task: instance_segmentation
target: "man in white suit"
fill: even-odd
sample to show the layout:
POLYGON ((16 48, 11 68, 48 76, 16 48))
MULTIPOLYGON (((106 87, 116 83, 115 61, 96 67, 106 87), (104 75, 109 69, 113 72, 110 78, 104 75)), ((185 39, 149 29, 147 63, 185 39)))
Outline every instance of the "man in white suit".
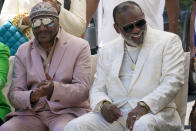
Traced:
POLYGON ((138 4, 134 2, 128 1, 117 5, 113 12, 114 21, 115 21, 114 27, 117 32, 120 33, 122 37, 109 43, 101 49, 98 62, 94 83, 90 92, 90 101, 93 112, 84 115, 72 121, 65 126, 65 131, 123 131, 127 130, 134 131, 181 131, 181 121, 179 115, 176 110, 176 106, 173 100, 184 83, 184 54, 181 42, 178 36, 172 33, 152 29, 146 22, 144 14, 138 4))

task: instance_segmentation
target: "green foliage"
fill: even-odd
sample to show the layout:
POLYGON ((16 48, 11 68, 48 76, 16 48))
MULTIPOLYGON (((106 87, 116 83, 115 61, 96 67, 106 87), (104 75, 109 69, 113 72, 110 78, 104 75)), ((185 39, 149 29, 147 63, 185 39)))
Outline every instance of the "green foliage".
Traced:
POLYGON ((193 4, 193 1, 195 0, 179 0, 180 2, 180 6, 181 10, 191 9, 193 4))

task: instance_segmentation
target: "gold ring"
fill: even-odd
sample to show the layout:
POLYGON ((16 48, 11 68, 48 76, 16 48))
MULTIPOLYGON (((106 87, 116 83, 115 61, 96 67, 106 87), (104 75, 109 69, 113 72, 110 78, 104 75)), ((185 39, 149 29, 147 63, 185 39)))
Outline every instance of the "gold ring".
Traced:
POLYGON ((133 115, 132 118, 136 118, 137 116, 138 115, 133 115))

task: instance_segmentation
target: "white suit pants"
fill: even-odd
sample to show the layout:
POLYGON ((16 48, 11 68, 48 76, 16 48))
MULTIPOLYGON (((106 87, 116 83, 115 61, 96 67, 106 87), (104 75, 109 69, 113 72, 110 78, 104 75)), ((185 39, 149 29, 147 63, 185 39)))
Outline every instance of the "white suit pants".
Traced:
MULTIPOLYGON (((128 129, 126 129, 126 119, 120 118, 116 121, 111 124, 104 120, 100 113, 97 113, 91 112, 82 116, 71 121, 65 126, 64 131, 128 131, 128 129)), ((180 131, 181 129, 180 123, 178 122, 171 122, 173 121, 172 119, 167 121, 166 120, 157 118, 157 116, 150 113, 148 113, 135 122, 133 129, 133 131, 180 131)))

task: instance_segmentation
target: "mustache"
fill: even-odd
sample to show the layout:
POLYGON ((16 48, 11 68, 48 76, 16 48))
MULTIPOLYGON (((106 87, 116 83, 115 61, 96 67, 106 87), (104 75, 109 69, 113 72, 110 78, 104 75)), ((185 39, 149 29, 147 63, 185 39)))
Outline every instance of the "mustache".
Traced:
POLYGON ((38 34, 49 34, 51 32, 47 31, 42 31, 38 32, 38 34))
POLYGON ((136 34, 130 34, 128 37, 128 39, 133 39, 131 38, 139 35, 140 35, 146 31, 143 30, 141 31, 136 34))

